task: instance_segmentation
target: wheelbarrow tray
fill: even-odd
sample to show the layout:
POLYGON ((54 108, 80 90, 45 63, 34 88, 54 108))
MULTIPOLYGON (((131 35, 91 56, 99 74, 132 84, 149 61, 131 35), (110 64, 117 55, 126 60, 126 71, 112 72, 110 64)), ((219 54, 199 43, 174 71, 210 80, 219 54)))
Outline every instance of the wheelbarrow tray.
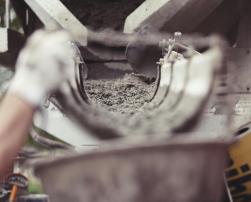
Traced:
POLYGON ((225 164, 227 146, 227 142, 211 141, 193 141, 187 140, 166 142, 166 140, 159 143, 147 143, 138 145, 120 146, 104 148, 88 153, 76 154, 50 161, 40 163, 35 166, 35 174, 41 178, 45 192, 49 194, 51 202, 60 202, 64 201, 75 202, 158 202, 220 202, 223 185, 223 171, 225 164))

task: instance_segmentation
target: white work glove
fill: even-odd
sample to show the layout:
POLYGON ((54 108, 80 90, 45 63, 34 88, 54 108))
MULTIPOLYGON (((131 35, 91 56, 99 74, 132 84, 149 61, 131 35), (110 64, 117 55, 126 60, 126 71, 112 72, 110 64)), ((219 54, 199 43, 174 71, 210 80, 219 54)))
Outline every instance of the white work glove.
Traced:
POLYGON ((32 105, 37 106, 42 103, 42 102, 47 95, 61 86, 71 75, 74 69, 75 62, 74 59, 74 53, 71 44, 69 35, 63 31, 52 32, 48 32, 40 30, 35 33, 29 38, 27 43, 25 47, 21 52, 18 58, 16 66, 16 73, 10 85, 9 92, 21 97, 32 105))

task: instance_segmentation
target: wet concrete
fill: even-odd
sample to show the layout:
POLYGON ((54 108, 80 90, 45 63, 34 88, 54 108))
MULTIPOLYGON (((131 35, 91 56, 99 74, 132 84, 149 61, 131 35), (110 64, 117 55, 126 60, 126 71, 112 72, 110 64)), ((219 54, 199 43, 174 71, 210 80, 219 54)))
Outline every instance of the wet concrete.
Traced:
POLYGON ((126 73, 123 77, 119 78, 109 79, 93 80, 89 80, 85 81, 85 89, 88 95, 94 103, 98 104, 106 109, 111 112, 116 113, 128 115, 132 115, 138 111, 143 105, 151 100, 155 89, 155 84, 154 80, 149 79, 143 76, 132 73, 126 73))
POLYGON ((108 28, 116 30, 122 30, 123 28, 126 17, 138 7, 145 0, 94 0, 73 0, 75 1, 69 0, 61 0, 75 15, 83 24, 92 29, 97 30, 108 28))

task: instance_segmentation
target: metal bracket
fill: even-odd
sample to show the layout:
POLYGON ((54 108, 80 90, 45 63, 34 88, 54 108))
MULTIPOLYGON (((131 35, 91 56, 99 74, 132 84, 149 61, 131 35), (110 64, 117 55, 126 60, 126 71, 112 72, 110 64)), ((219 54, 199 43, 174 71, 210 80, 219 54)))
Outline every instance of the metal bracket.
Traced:
POLYGON ((82 46, 86 46, 87 44, 87 29, 59 0, 25 0, 25 1, 28 5, 43 23, 47 29, 53 30, 61 28, 63 28, 66 30, 70 31, 70 32, 82 46))

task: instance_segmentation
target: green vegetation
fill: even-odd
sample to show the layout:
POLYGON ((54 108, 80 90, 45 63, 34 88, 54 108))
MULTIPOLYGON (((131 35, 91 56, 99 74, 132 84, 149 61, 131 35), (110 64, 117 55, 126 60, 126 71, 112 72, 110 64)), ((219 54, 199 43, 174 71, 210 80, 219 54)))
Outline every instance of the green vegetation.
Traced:
POLYGON ((31 194, 38 194, 43 193, 43 191, 41 183, 37 178, 33 177, 29 177, 29 181, 28 192, 31 194))

